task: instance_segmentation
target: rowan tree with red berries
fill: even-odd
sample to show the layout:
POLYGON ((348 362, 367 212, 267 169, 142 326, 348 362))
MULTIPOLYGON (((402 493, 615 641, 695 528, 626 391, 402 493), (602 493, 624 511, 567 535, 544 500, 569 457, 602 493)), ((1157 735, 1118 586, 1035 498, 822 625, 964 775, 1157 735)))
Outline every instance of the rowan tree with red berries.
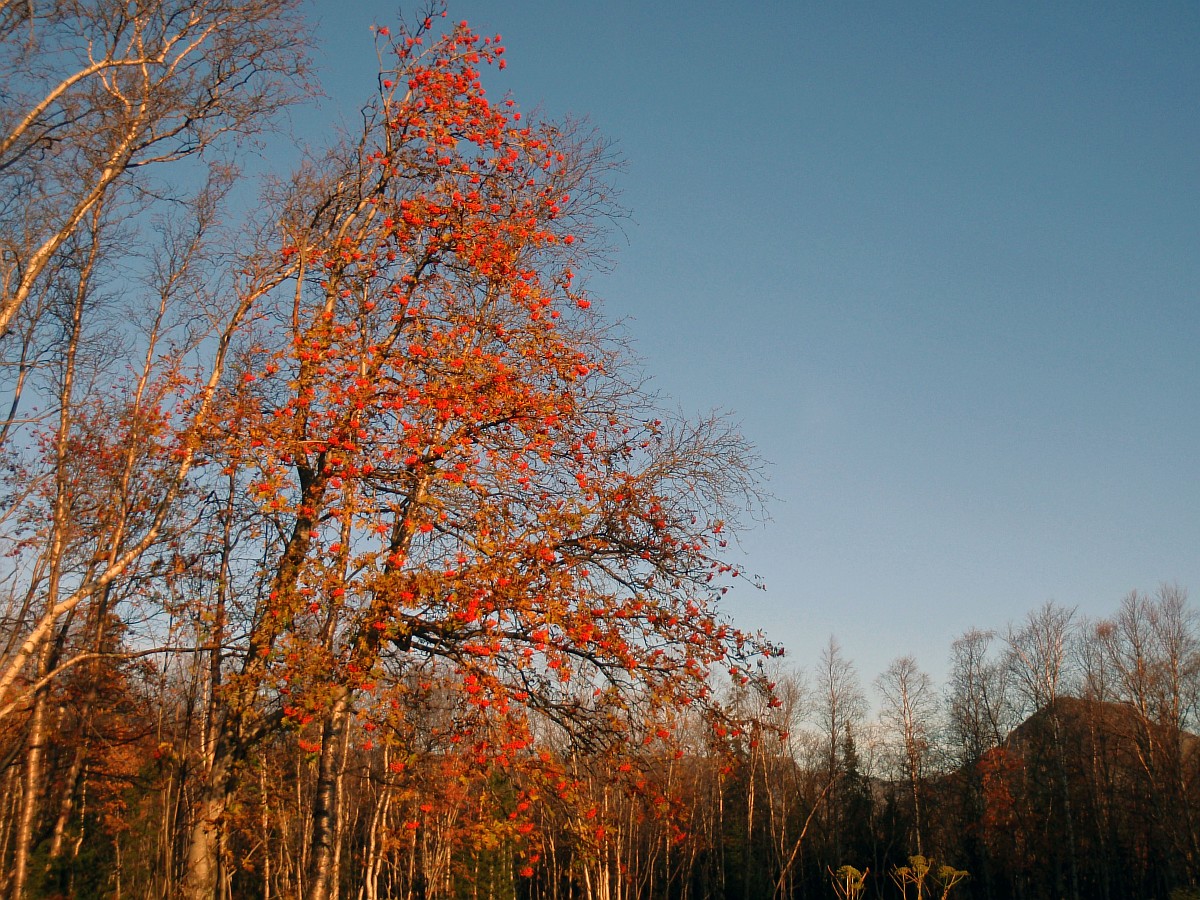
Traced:
POLYGON ((298 727, 303 746, 320 756, 306 897, 329 897, 334 871, 338 780, 352 716, 372 716, 387 703, 419 708, 430 690, 457 689, 449 737, 481 765, 539 763, 529 751, 538 723, 552 723, 576 742, 597 748, 671 741, 673 718, 686 708, 720 716, 708 679, 715 666, 749 680, 748 661, 776 650, 722 620, 716 603, 737 568, 723 560, 726 528, 757 495, 755 458, 744 441, 718 417, 694 421, 663 415, 577 281, 592 236, 610 208, 606 145, 580 126, 528 120, 510 99, 494 103, 483 90, 481 68, 502 63, 500 37, 480 37, 463 22, 439 36, 429 18, 412 31, 378 32, 385 66, 358 139, 303 167, 278 196, 277 254, 291 285, 263 306, 243 342, 208 448, 209 468, 254 501, 255 564, 230 572, 245 606, 214 616, 216 736, 189 852, 189 896, 208 897, 219 877, 219 834, 239 770, 255 742, 282 722, 298 727))

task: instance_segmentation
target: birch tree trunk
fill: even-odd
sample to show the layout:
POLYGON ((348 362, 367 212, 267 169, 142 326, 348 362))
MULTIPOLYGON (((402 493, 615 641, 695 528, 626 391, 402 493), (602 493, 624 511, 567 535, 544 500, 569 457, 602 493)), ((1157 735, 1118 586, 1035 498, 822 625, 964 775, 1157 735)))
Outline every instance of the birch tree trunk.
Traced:
POLYGON ((323 726, 321 751, 313 810, 313 826, 305 900, 332 900, 336 895, 336 840, 338 831, 339 785, 341 768, 344 762, 343 749, 350 705, 349 697, 343 694, 333 704, 323 726))

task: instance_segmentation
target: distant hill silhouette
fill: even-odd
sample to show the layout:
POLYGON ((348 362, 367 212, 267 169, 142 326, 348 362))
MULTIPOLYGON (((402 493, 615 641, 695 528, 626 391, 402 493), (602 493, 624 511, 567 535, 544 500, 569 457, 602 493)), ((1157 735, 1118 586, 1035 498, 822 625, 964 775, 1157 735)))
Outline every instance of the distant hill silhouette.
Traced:
POLYGON ((1200 758, 1200 736, 1151 721, 1132 704, 1064 696, 1030 716, 1010 733, 1003 745, 1006 750, 1023 757, 1057 740, 1066 748, 1089 748, 1089 755, 1102 751, 1111 754, 1111 761, 1136 768, 1145 768, 1153 764, 1146 754, 1177 747, 1183 761, 1194 766, 1200 758))
MULTIPOLYGON (((1200 871, 1200 736, 1152 720, 1130 704, 1064 696, 1030 716, 976 762, 929 783, 929 806, 940 811, 942 823, 934 842, 948 859, 991 880, 991 896, 1140 898, 1168 896, 1173 889, 1196 884, 1200 871)), ((963 893, 984 897, 978 882, 963 893)))

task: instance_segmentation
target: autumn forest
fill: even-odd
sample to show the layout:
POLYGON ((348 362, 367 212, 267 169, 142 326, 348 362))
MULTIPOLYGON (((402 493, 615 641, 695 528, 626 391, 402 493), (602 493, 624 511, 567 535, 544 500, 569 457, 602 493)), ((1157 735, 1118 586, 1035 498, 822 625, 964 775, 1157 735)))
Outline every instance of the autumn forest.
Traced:
POLYGON ((1200 627, 1181 586, 1131 593, 1102 620, 1050 602, 1017 621, 983 623, 950 646, 945 685, 903 655, 872 680, 831 637, 819 659, 786 659, 767 634, 735 626, 721 598, 755 576, 739 567, 736 537, 767 500, 754 447, 720 415, 689 417, 655 395, 621 332, 582 286, 617 216, 611 146, 585 122, 542 120, 504 92, 505 46, 438 7, 374 31, 381 68, 349 130, 303 146, 296 166, 254 175, 254 148, 283 126, 279 113, 320 90, 306 53, 313 41, 295 0, 0 0, 0 752, 0 897, 370 900, 783 900, 787 898, 1182 898, 1200 896, 1200 627))

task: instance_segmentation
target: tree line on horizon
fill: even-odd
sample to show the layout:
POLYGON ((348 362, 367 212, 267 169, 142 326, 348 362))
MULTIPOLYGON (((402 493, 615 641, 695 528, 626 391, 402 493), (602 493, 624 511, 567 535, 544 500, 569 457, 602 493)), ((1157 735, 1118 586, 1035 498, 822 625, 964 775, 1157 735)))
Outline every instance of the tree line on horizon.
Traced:
MULTIPOLYGON (((806 672, 771 664, 777 705, 728 678, 716 691, 741 725, 721 735, 699 718, 678 723, 671 750, 645 737, 633 748, 600 747, 543 720, 519 755, 489 758, 463 746, 450 722, 465 698, 452 680, 425 694, 427 705, 356 715, 348 722, 337 762, 330 894, 341 897, 501 898, 551 900, 969 897, 1185 898, 1195 896, 1200 740, 1194 733, 1200 685, 1200 628, 1182 590, 1168 587, 1154 596, 1132 593, 1111 617, 1091 622, 1050 604, 1000 632, 970 630, 953 643, 948 681, 940 689, 906 656, 874 680, 879 714, 868 719, 868 690, 834 639, 806 672)), ((201 672, 144 665, 110 667, 98 703, 91 683, 64 683, 45 769, 44 814, 30 863, 33 897, 173 897, 183 873, 184 826, 197 795, 204 711, 201 672)), ((297 722, 263 741, 244 765, 222 832, 223 880, 216 893, 232 897, 302 897, 310 874, 322 755, 297 722)), ((21 804, 16 760, 10 758, 0 802, 0 833, 7 860, 21 804)))
POLYGON ((730 558, 729 537, 762 500, 755 452, 727 421, 665 412, 617 329, 596 310, 580 276, 602 255, 613 204, 611 148, 582 122, 541 120, 487 89, 506 62, 501 36, 482 36, 435 4, 404 26, 375 28, 380 70, 353 130, 302 140, 299 165, 255 180, 242 171, 283 110, 314 96, 299 0, 0 0, 0 700, 0 897, 48 897, 595 900, 888 896, 1164 897, 1197 887, 1196 626, 1181 589, 1130 595, 1110 621, 1089 624, 1050 604, 1001 634, 972 631, 955 644, 944 695, 908 656, 877 679, 881 717, 870 723, 858 674, 833 639, 807 677, 783 667, 778 646, 729 622, 720 598, 744 574, 730 558))

